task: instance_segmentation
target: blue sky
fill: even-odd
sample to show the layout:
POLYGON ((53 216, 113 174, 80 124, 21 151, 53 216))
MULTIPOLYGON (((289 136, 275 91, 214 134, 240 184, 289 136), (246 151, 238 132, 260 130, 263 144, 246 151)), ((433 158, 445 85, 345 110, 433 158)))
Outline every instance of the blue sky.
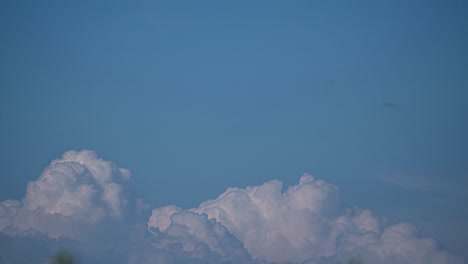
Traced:
POLYGON ((370 209, 392 221, 409 221, 453 251, 467 255, 468 187, 468 32, 467 3, 463 1, 377 1, 373 0, 339 1, 191 1, 84 1, 66 3, 62 1, 3 1, 0 5, 0 147, 0 200, 20 199, 24 196, 27 183, 36 179, 52 160, 69 150, 92 149, 100 156, 132 171, 137 194, 153 207, 176 204, 184 208, 194 207, 208 199, 213 199, 227 188, 261 184, 272 179, 279 179, 287 186, 295 184, 304 172, 337 185, 346 204, 370 209))

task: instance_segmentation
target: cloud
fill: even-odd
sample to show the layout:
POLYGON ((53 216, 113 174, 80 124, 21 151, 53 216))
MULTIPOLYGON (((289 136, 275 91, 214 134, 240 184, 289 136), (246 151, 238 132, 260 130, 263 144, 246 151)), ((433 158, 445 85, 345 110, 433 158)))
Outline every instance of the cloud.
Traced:
POLYGON ((391 264, 395 263, 404 264, 412 264, 416 263, 425 264, 448 263, 463 263, 463 259, 449 255, 446 251, 440 250, 437 244, 433 239, 420 237, 415 227, 406 223, 401 223, 384 228, 382 232, 376 233, 372 232, 366 233, 351 233, 338 239, 337 258, 342 261, 349 259, 354 259, 358 258, 362 260, 366 263, 372 263, 391 264))
POLYGON ((261 185, 244 188, 229 188, 216 199, 201 203, 199 207, 185 210, 174 205, 149 210, 147 205, 135 195, 132 176, 128 170, 117 167, 114 163, 100 159, 94 151, 68 151, 60 158, 51 162, 37 180, 28 184, 25 197, 21 200, 8 200, 0 203, 0 263, 30 263, 31 259, 25 258, 24 252, 38 259, 38 263, 45 263, 52 252, 64 247, 76 253, 85 263, 236 263, 298 262, 319 264, 332 263, 415 263, 448 264, 463 263, 463 260, 439 248, 434 240, 420 236, 414 227, 405 223, 390 226, 386 226, 368 210, 355 208, 344 210, 340 208, 339 191, 336 186, 308 175, 302 176, 298 184, 284 190, 281 182, 274 180, 261 185))
POLYGON ((122 218, 122 212, 129 201, 130 190, 127 188, 132 179, 129 171, 125 169, 117 168, 115 164, 98 158, 96 154, 92 151, 69 151, 64 154, 61 159, 55 160, 48 166, 39 179, 28 184, 26 196, 23 202, 26 209, 35 210, 39 209, 48 214, 60 214, 66 216, 70 216, 87 221, 96 222, 107 216, 118 218, 122 218))
POLYGON ((162 232, 155 230, 148 231, 146 224, 150 215, 147 204, 135 197, 132 176, 128 170, 117 167, 114 163, 100 159, 93 151, 68 151, 60 158, 51 162, 38 179, 29 183, 24 199, 4 201, 0 203, 0 233, 8 247, 0 248, 1 263, 31 263, 23 259, 22 254, 10 254, 12 250, 43 258, 60 244, 76 252, 80 252, 81 258, 87 262, 114 263, 172 263, 181 262, 221 263, 225 261, 235 261, 239 263, 252 260, 242 245, 225 227, 213 220, 208 220, 206 215, 184 212, 173 217, 172 222, 168 223, 162 232), (40 243, 46 254, 41 254, 34 248, 40 243), (65 238, 73 242, 71 246, 62 242, 65 238), (16 243, 30 238, 31 243, 16 243), (39 233, 42 239, 36 238, 39 233))
POLYGON ((288 261, 299 262, 315 256, 330 256, 334 254, 333 245, 329 243, 329 236, 333 236, 333 226, 327 221, 326 216, 330 215, 337 200, 337 188, 323 181, 315 180, 310 175, 306 175, 301 178, 299 185, 289 187, 286 192, 282 194, 282 183, 278 181, 270 181, 260 186, 248 187, 246 189, 230 188, 215 200, 202 203, 200 207, 191 210, 198 213, 204 213, 222 223, 238 238, 242 241, 252 257, 272 261, 288 261))
POLYGON ((181 209, 174 206, 159 208, 152 210, 152 215, 148 223, 148 228, 155 237, 155 243, 152 245, 159 249, 173 251, 176 255, 180 255, 189 253, 191 256, 201 260, 209 258, 214 258, 218 261, 232 261, 238 263, 250 261, 250 257, 240 241, 236 238, 222 225, 213 219, 208 219, 206 214, 200 214, 181 210, 181 209))
POLYGON ((59 159, 52 161, 37 180, 28 184, 26 194, 22 201, 10 200, 0 203, 0 230, 8 227, 21 230, 34 229, 48 234, 52 237, 66 236, 75 237, 82 233, 81 228, 87 226, 91 227, 106 220, 123 220, 133 209, 135 200, 132 188, 132 178, 129 170, 118 168, 115 164, 101 159, 92 151, 85 150, 80 152, 68 151, 59 159))
POLYGON ((415 228, 409 224, 404 223, 386 227, 370 211, 355 208, 341 214, 338 204, 338 187, 306 174, 302 176, 298 185, 292 186, 282 193, 282 183, 278 181, 271 181, 259 186, 248 187, 244 189, 230 188, 216 199, 204 202, 199 207, 185 211, 170 207, 154 211, 149 226, 158 226, 154 222, 159 218, 162 230, 176 219, 170 216, 181 215, 184 211, 207 215, 209 219, 213 219, 225 226, 237 238, 242 242, 253 259, 275 262, 343 263, 353 259, 359 259, 366 263, 463 263, 462 259, 452 256, 439 248, 433 239, 419 237, 415 228))

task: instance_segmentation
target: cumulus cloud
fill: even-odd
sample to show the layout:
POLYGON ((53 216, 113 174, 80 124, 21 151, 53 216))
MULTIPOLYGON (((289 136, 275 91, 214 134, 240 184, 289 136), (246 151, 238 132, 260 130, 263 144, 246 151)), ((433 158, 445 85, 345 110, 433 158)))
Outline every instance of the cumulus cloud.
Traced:
POLYGON ((174 205, 149 210, 147 205, 135 196, 132 177, 129 171, 118 167, 111 162, 99 159, 94 151, 68 151, 60 158, 51 162, 37 180, 29 183, 25 197, 21 200, 8 200, 0 203, 0 263, 30 263, 32 260, 17 252, 26 252, 45 263, 47 255, 63 246, 79 254, 84 263, 251 263, 288 262, 324 264, 329 263, 413 263, 448 264, 463 263, 463 260, 440 249, 434 240, 420 236, 413 226, 405 223, 389 226, 384 224, 368 210, 354 208, 345 210, 339 206, 339 192, 336 186, 308 175, 302 176, 298 184, 284 190, 281 182, 274 180, 261 185, 244 188, 229 188, 216 199, 201 203, 199 207, 186 210, 174 205))
MULTIPOLYGON (((366 263, 463 263, 462 259, 452 256, 439 248, 433 239, 419 237, 415 228, 409 224, 401 224, 383 227, 381 221, 368 210, 349 209, 341 215, 338 204, 338 187, 306 174, 302 176, 298 185, 292 186, 282 193, 282 183, 278 181, 271 181, 259 186, 248 187, 244 189, 230 188, 216 199, 204 202, 199 207, 185 211, 205 215, 224 226, 238 239, 242 242, 253 259, 274 262, 342 263, 358 259, 366 263)), ((148 225, 159 227, 163 230, 175 221, 175 216, 182 217, 184 211, 179 208, 168 207, 154 210, 148 225)))
MULTIPOLYGON (((135 196, 132 177, 130 171, 117 167, 114 163, 100 159, 93 151, 68 151, 60 158, 51 162, 38 179, 29 183, 25 197, 21 200, 8 200, 0 203, 0 232, 3 236, 1 242, 9 245, 0 249, 0 263, 28 263, 21 254, 10 254, 12 250, 43 258, 59 245, 71 248, 75 252, 80 252, 82 259, 92 263, 175 263, 180 262, 221 263, 225 261, 245 262, 251 259, 243 246, 224 226, 214 220, 208 220, 207 216, 189 212, 183 212, 179 215, 173 216, 176 211, 169 211, 173 219, 162 228, 148 230, 146 223, 151 215, 147 205, 135 196), (43 245, 45 255, 35 249, 37 244, 43 245), (29 238, 31 243, 17 243, 29 238), (74 243, 64 243, 65 239, 74 243), (37 234, 41 234, 39 240, 37 234)), ((155 214, 150 218, 164 226, 164 214, 159 217, 155 214)))
POLYGON ((394 263, 405 264, 412 264, 416 263, 425 264, 448 263, 463 263, 462 259, 450 255, 445 251, 439 249, 436 243, 433 239, 420 237, 414 226, 406 223, 400 223, 383 229, 382 232, 352 233, 339 238, 337 255, 339 260, 354 259, 358 258, 365 260, 366 263, 375 263, 390 264, 394 263))
POLYGON ((27 192, 23 202, 26 209, 33 210, 39 209, 48 214, 60 214, 66 216, 72 216, 86 221, 97 222, 105 216, 109 216, 115 218, 121 218, 124 209, 128 202, 130 191, 126 188, 131 181, 131 175, 129 171, 125 169, 119 168, 113 163, 99 159, 93 151, 69 151, 64 154, 61 159, 55 160, 48 166, 38 180, 28 183, 27 192))
POLYGON ((74 151, 68 151, 59 159, 52 161, 36 181, 30 182, 27 187, 26 195, 22 201, 10 200, 0 203, 0 230, 10 227, 22 230, 33 229, 47 233, 53 237, 64 235, 73 237, 81 232, 77 227, 90 226, 96 225, 106 219, 119 220, 123 219, 126 211, 132 211, 134 197, 132 186, 132 177, 128 170, 119 168, 111 162, 102 160, 92 151, 85 150, 80 152, 74 151))
POLYGON ((260 186, 248 187, 246 189, 230 188, 215 200, 202 203, 200 207, 191 210, 198 213, 204 213, 226 226, 234 235, 240 239, 253 257, 270 261, 288 261, 299 262, 315 256, 330 256, 334 254, 333 245, 328 237, 333 235, 333 227, 326 217, 331 214, 331 210, 337 201, 337 187, 320 180, 316 181, 309 175, 305 175, 300 180, 300 185, 289 187, 286 192, 282 194, 282 183, 278 181, 270 181, 260 186))
POLYGON ((226 228, 214 219, 208 219, 206 214, 200 214, 181 210, 180 208, 173 206, 169 206, 152 210, 152 215, 148 223, 149 229, 156 239, 153 246, 159 249, 173 251, 177 254, 189 254, 193 257, 201 260, 209 258, 213 258, 219 261, 233 261, 237 263, 245 262, 251 260, 242 243, 229 232, 226 228))

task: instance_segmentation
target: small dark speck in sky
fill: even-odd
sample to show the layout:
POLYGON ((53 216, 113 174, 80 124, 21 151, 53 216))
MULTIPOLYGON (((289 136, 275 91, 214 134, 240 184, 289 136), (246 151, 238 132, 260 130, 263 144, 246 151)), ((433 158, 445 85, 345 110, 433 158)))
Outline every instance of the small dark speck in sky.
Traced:
POLYGON ((395 107, 399 105, 397 103, 389 102, 382 102, 383 105, 387 107, 395 107))

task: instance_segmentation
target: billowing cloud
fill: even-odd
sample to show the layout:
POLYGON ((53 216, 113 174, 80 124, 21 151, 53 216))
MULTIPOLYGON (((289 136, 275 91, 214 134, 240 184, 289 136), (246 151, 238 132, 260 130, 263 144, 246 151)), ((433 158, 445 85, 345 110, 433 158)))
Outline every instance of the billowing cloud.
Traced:
POLYGON ((37 262, 44 263, 52 252, 62 247, 68 248, 80 255, 83 262, 116 263, 242 263, 297 262, 321 264, 330 263, 375 263, 379 264, 401 263, 448 264, 463 263, 463 260, 439 248, 434 240, 420 236, 413 225, 405 223, 390 226, 386 226, 368 210, 340 208, 338 187, 305 174, 297 185, 288 187, 283 193, 282 182, 274 180, 261 185, 244 188, 230 188, 214 200, 203 202, 199 207, 186 210, 173 205, 149 210, 146 204, 135 196, 132 177, 129 171, 118 167, 111 162, 102 160, 92 151, 68 151, 59 159, 52 161, 37 180, 29 183, 25 197, 21 201, 9 200, 0 203, 0 263, 30 263, 31 259, 25 258, 21 252, 40 258, 37 262))
POLYGON ((278 181, 271 181, 259 186, 245 188, 247 189, 231 188, 214 200, 202 203, 199 208, 191 210, 195 212, 207 214, 209 218, 214 218, 228 228, 234 235, 240 239, 253 257, 270 261, 288 261, 299 262, 315 256, 330 256, 334 254, 334 246, 329 237, 334 235, 333 224, 326 218, 333 213, 330 209, 334 209, 338 194, 336 187, 323 181, 315 181, 311 175, 305 175, 300 180, 300 184, 289 188, 286 192, 282 194, 282 183, 278 181))
POLYGON ((183 252, 188 253, 192 256, 198 259, 205 259, 208 257, 214 258, 220 261, 229 261, 239 263, 250 261, 250 257, 244 248, 242 243, 229 232, 226 227, 222 225, 214 219, 208 219, 206 214, 201 214, 185 211, 173 206, 160 208, 154 209, 148 224, 149 229, 156 239, 153 246, 159 249, 173 251, 179 255, 183 252))
POLYGON ((208 220, 207 216, 189 212, 181 212, 181 216, 173 216, 173 221, 167 224, 163 232, 155 229, 149 231, 146 224, 150 215, 147 205, 140 199, 135 198, 132 176, 128 170, 117 167, 114 163, 100 159, 93 151, 78 151, 65 152, 62 157, 51 162, 37 180, 29 183, 23 200, 8 200, 0 203, 0 232, 3 236, 1 242, 9 245, 0 249, 0 263, 25 263, 23 254, 11 254, 11 250, 43 257, 62 244, 75 252, 80 252, 81 258, 89 262, 112 263, 171 263, 182 262, 219 263, 226 261, 244 262, 250 260, 250 256, 239 241, 222 225, 214 220, 208 220), (42 254, 34 248, 40 243, 44 249, 42 254), (29 239, 31 243, 17 243, 29 239), (73 241, 67 244, 62 241, 73 241))
POLYGON ((130 191, 128 186, 132 179, 129 171, 125 169, 119 168, 113 163, 99 159, 93 151, 69 151, 64 154, 61 159, 55 160, 51 163, 37 180, 28 184, 26 196, 23 202, 26 209, 33 210, 41 209, 48 214, 58 214, 66 216, 70 216, 87 221, 96 222, 107 216, 115 218, 121 218, 124 208, 129 202, 130 191))
POLYGON ((404 264, 412 264, 416 263, 425 264, 448 263, 463 263, 463 259, 455 257, 440 249, 437 244, 433 239, 420 237, 414 226, 406 223, 401 223, 384 228, 381 232, 367 232, 363 233, 353 232, 338 238, 337 258, 343 262, 350 259, 358 259, 367 263, 372 263, 391 264, 395 263, 404 264))
POLYGON ((29 183, 25 197, 22 201, 10 200, 0 203, 0 230, 8 227, 21 230, 34 229, 48 234, 55 238, 64 234, 71 237, 82 232, 79 228, 85 226, 93 226, 105 220, 122 220, 134 206, 134 196, 132 188, 132 177, 128 170, 119 168, 111 162, 102 160, 92 151, 85 150, 80 152, 68 151, 59 159, 52 161, 37 180, 29 183))
MULTIPOLYGON (((302 176, 298 185, 292 186, 282 193, 282 183, 278 181, 271 181, 259 186, 241 188, 230 188, 216 199, 204 202, 199 207, 185 211, 208 215, 208 219, 213 219, 225 226, 232 234, 242 242, 253 259, 275 262, 343 263, 350 261, 357 260, 367 263, 463 263, 462 259, 452 256, 439 248, 434 240, 420 237, 413 226, 404 223, 386 227, 369 210, 349 209, 340 215, 337 187, 306 174, 302 176)), ((155 209, 148 224, 153 227, 158 227, 163 230, 177 219, 183 212, 173 206, 160 209, 155 209)))

